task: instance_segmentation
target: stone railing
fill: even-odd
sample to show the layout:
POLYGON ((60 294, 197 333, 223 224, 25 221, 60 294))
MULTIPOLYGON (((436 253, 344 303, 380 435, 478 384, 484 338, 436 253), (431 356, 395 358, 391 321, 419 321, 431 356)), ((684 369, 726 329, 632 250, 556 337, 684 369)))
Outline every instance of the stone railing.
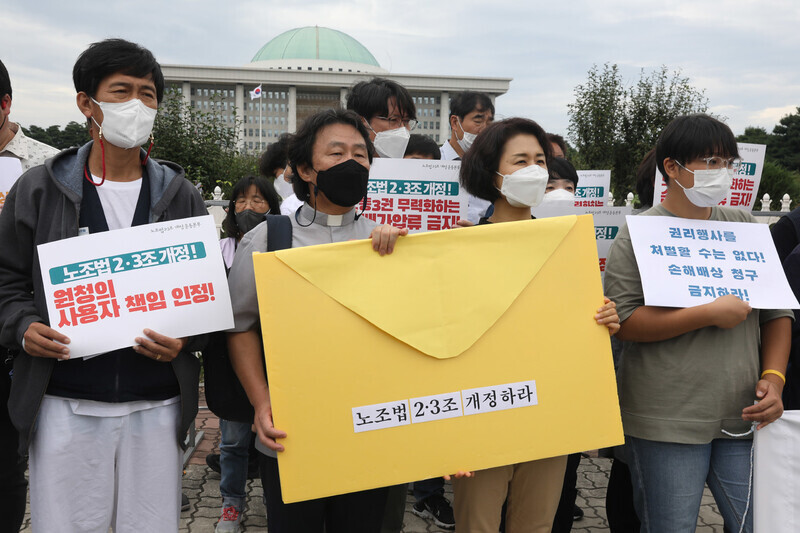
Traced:
MULTIPOLYGON (((760 202, 762 207, 752 212, 758 218, 759 222, 770 224, 774 223, 784 214, 790 212, 790 208, 792 200, 788 194, 784 194, 780 201, 780 211, 772 211, 771 206, 774 201, 770 198, 769 194, 764 194, 760 202)), ((218 230, 221 230, 221 224, 225 217, 226 213, 224 208, 228 206, 229 200, 225 199, 220 187, 216 186, 211 199, 205 201, 209 214, 213 214, 218 230)), ((632 207, 634 200, 634 194, 630 192, 626 195, 625 204, 626 207, 632 207)), ((613 195, 610 191, 606 205, 611 206, 615 206, 615 200, 613 195)))
MULTIPOLYGON (((788 194, 784 194, 781 200, 779 200, 780 207, 780 211, 772 211, 771 206, 774 201, 770 198, 769 194, 764 194, 760 202, 762 208, 753 210, 752 214, 758 218, 759 222, 769 224, 776 222, 784 214, 790 212, 792 200, 788 194)), ((630 192, 626 195, 625 204, 626 207, 632 207, 634 200, 634 194, 630 192)), ((615 201, 613 194, 609 192, 607 206, 613 206, 615 201)))

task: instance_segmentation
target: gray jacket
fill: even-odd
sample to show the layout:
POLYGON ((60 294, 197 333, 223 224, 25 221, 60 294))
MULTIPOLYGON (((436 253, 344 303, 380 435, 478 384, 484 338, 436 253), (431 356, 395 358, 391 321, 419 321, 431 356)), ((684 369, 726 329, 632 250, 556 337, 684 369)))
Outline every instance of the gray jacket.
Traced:
MULTIPOLYGON (((77 236, 85 166, 91 146, 90 142, 80 148, 68 149, 23 174, 9 192, 0 216, 0 325, 0 344, 21 353, 14 359, 14 371, 8 407, 11 419, 20 434, 19 451, 26 456, 32 430, 55 363, 54 359, 30 356, 21 349, 23 336, 29 325, 35 322, 49 323, 36 245, 77 236)), ((146 164, 151 194, 150 222, 165 221, 207 214, 201 195, 184 176, 183 170, 176 164, 149 159, 146 164)), ((181 399, 181 416, 177 438, 182 445, 184 437, 197 412, 199 363, 190 353, 196 346, 187 345, 186 349, 170 363, 178 379, 181 399)))

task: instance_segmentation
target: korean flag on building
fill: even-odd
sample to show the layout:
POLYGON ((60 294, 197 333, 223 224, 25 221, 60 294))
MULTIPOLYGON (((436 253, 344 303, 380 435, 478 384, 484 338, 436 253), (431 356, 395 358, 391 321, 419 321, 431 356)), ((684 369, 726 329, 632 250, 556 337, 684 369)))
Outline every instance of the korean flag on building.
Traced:
POLYGON ((251 99, 257 99, 262 98, 262 89, 261 84, 254 89, 255 90, 250 91, 250 95, 251 99))

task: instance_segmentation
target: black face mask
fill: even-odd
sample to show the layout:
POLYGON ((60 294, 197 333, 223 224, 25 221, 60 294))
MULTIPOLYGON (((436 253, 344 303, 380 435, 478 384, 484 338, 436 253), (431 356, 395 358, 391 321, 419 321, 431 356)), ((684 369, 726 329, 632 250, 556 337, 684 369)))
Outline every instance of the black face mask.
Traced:
POLYGON ((259 213, 248 209, 235 214, 236 225, 242 234, 246 234, 257 226, 257 225, 265 220, 266 213, 259 213))
POLYGON ((369 176, 369 170, 353 159, 348 160, 322 171, 318 171, 316 188, 323 192, 332 203, 342 207, 353 207, 366 196, 369 176))

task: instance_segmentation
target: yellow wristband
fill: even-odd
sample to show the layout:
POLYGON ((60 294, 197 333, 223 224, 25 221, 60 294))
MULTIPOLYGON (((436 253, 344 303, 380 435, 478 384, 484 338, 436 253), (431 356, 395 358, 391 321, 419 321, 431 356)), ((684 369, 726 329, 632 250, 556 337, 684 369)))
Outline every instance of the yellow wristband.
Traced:
POLYGON ((784 375, 784 374, 779 371, 772 369, 766 369, 768 370, 764 370, 761 374, 761 378, 762 378, 767 374, 774 374, 781 378, 784 384, 786 383, 786 379, 784 375))

